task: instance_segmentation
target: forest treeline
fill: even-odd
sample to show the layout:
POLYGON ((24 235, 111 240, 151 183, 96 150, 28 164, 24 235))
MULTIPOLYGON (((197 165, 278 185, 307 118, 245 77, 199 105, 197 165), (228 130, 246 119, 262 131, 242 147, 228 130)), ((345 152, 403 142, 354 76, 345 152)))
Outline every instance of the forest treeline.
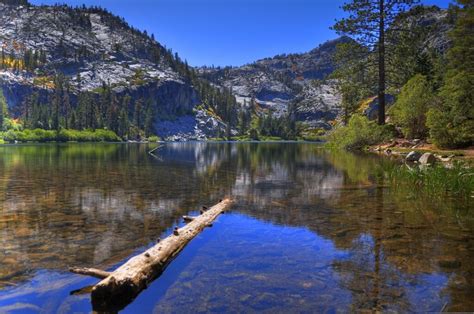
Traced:
POLYGON ((471 50, 474 45, 474 2, 470 0, 458 0, 456 5, 450 5, 446 13, 445 23, 450 24, 452 29, 448 35, 449 47, 437 46, 435 40, 441 40, 442 25, 436 23, 424 24, 424 19, 431 14, 440 14, 440 9, 435 7, 417 6, 417 1, 409 0, 384 0, 367 2, 354 0, 345 4, 342 8, 351 15, 337 22, 333 28, 341 34, 348 35, 354 40, 339 46, 336 57, 338 68, 332 76, 338 80, 338 87, 342 94, 342 104, 344 112, 343 123, 329 135, 330 142, 335 146, 351 149, 358 149, 398 136, 402 136, 411 139, 427 139, 442 148, 455 148, 474 145, 474 55, 471 50), (373 95, 377 95, 378 109, 378 124, 361 114, 361 104, 373 95), (387 109, 389 120, 385 115, 385 102, 387 94, 395 96, 395 103, 387 109))

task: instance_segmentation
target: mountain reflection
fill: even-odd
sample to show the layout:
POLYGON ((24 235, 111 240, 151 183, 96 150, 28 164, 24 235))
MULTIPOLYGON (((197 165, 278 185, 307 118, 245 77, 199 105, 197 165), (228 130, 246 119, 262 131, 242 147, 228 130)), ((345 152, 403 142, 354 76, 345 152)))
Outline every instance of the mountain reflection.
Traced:
MULTIPOLYGON (((358 156, 340 152, 331 153, 314 144, 276 143, 168 143, 156 150, 157 158, 147 153, 155 145, 87 144, 0 146, 0 285, 4 290, 3 298, 8 298, 9 285, 24 285, 41 270, 63 272, 71 265, 110 268, 137 250, 155 242, 158 237, 178 222, 181 216, 197 209, 204 204, 211 204, 228 194, 237 200, 233 213, 279 226, 302 228, 330 244, 331 255, 326 255, 328 266, 338 279, 334 283, 351 310, 356 310, 439 311, 446 302, 448 311, 473 309, 474 267, 469 261, 474 257, 474 220, 468 204, 456 200, 434 201, 421 195, 413 199, 388 186, 382 171, 392 162, 371 156, 358 156)), ((261 259, 271 258, 262 247, 261 259)), ((237 271, 243 266, 239 263, 232 268, 237 271)), ((271 227, 274 234, 279 232, 277 227, 271 227)), ((250 228, 256 224, 248 222, 250 228)))

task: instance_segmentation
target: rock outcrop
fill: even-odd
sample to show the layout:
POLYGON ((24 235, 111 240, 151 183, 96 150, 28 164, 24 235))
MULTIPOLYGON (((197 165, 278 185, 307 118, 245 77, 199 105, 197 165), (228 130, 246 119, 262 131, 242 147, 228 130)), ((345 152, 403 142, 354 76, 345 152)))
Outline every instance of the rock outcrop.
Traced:
MULTIPOLYGON (((0 46, 4 55, 11 58, 12 66, 0 68, 0 87, 7 101, 10 113, 14 116, 20 115, 22 104, 33 92, 37 92, 42 103, 46 103, 48 94, 52 93, 52 77, 57 73, 62 73, 68 78, 71 85, 71 100, 80 91, 94 92, 100 89, 104 83, 110 85, 117 95, 130 95, 132 99, 142 98, 151 101, 158 115, 157 120, 173 120, 193 114, 195 107, 201 103, 199 94, 190 81, 174 68, 171 53, 157 42, 154 38, 131 27, 124 20, 101 9, 93 8, 73 8, 65 6, 33 6, 24 1, 0 1, 0 46), (33 69, 20 66, 29 52, 43 55, 43 64, 33 69)), ((215 135, 218 131, 208 127, 199 130, 201 124, 197 123, 194 133, 186 133, 191 137, 204 138, 215 135)), ((177 135, 184 132, 188 126, 184 123, 181 128, 176 128, 177 135)))
POLYGON ((329 41, 306 53, 297 54, 279 55, 272 58, 263 59, 241 67, 209 68, 205 67, 198 70, 200 75, 218 85, 231 89, 241 105, 248 104, 253 100, 266 112, 271 112, 277 116, 287 114, 290 103, 295 106, 297 120, 305 122, 309 127, 322 128, 330 128, 329 122, 335 119, 340 113, 340 104, 341 98, 335 87, 335 81, 323 80, 334 71, 333 57, 338 44, 349 41, 348 37, 342 37, 335 40, 329 41))

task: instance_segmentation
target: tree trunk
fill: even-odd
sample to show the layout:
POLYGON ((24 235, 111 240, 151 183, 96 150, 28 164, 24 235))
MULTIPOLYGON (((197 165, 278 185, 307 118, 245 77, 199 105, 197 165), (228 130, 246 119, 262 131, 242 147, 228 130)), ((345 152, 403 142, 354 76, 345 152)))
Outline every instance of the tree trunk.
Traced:
POLYGON ((93 287, 91 294, 93 309, 96 311, 118 311, 128 304, 144 289, 156 278, 161 274, 166 267, 179 252, 196 236, 205 228, 211 226, 214 220, 232 204, 231 199, 226 199, 206 210, 200 215, 196 217, 191 217, 185 216, 184 219, 190 223, 179 229, 176 227, 172 235, 159 242, 154 246, 143 253, 130 259, 124 264, 111 273, 104 272, 94 269, 84 269, 72 268, 71 271, 81 274, 90 275, 104 279, 93 287), (103 275, 109 275, 104 278, 103 275))
POLYGON ((384 0, 379 0, 379 30, 378 53, 379 79, 378 80, 378 103, 379 107, 378 116, 378 124, 381 125, 385 124, 385 82, 385 34, 385 15, 384 0))

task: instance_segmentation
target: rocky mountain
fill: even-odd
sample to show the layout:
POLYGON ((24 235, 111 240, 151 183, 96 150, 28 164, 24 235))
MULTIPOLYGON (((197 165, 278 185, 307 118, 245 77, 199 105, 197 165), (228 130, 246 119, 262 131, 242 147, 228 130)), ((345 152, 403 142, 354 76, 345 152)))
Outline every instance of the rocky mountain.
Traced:
MULTIPOLYGON (((33 6, 24 1, 9 1, 1 0, 0 5, 0 42, 1 52, 0 85, 12 115, 20 115, 23 102, 34 92, 38 92, 43 100, 53 91, 53 76, 57 73, 63 73, 69 80, 72 99, 80 91, 96 92, 105 84, 109 85, 118 96, 128 94, 133 99, 141 98, 151 100, 158 114, 158 126, 164 117, 188 116, 187 125, 183 126, 187 137, 205 138, 224 131, 225 125, 218 115, 209 116, 206 110, 195 110, 196 105, 201 104, 201 96, 186 71, 190 71, 186 64, 150 36, 131 27, 122 19, 111 14, 101 8, 73 8, 66 6, 33 6), (29 67, 25 66, 30 58, 34 59, 35 66, 29 67)), ((160 128, 164 135, 179 134, 181 130, 160 128)))
POLYGON ((333 120, 340 114, 340 96, 335 88, 334 82, 325 79, 334 71, 333 57, 337 44, 351 40, 345 36, 322 44, 318 47, 306 53, 281 55, 270 58, 263 59, 241 67, 209 68, 205 67, 198 70, 200 75, 218 85, 231 89, 242 106, 250 105, 254 100, 260 108, 277 116, 285 115, 291 102, 296 106, 296 120, 304 122, 310 127, 330 128, 329 121, 333 120))
MULTIPOLYGON (((130 120, 137 121, 139 129, 142 112, 136 112, 136 106, 152 108, 154 128, 158 135, 170 140, 201 139, 227 134, 236 134, 237 116, 239 112, 257 108, 257 114, 263 116, 270 114, 276 117, 286 116, 290 109, 297 120, 314 129, 331 129, 331 124, 341 113, 340 103, 341 99, 334 82, 327 77, 335 70, 333 58, 337 44, 352 40, 344 37, 329 41, 306 53, 279 55, 239 67, 209 68, 192 68, 176 54, 159 43, 154 36, 138 30, 127 24, 125 20, 97 7, 37 6, 30 5, 26 0, 0 0, 0 90, 6 98, 10 114, 17 118, 25 114, 25 103, 34 95, 38 95, 39 102, 46 104, 55 97, 58 74, 64 75, 67 80, 63 93, 68 93, 67 99, 74 106, 81 101, 80 93, 91 93, 92 102, 101 103, 107 96, 112 107, 110 115, 118 115, 115 109, 115 98, 121 99, 128 95, 132 101, 126 109, 130 120), (104 91, 111 91, 113 98, 104 91)), ((445 35, 449 29, 444 21, 448 19, 446 11, 434 8, 422 12, 424 18, 416 22, 428 25, 439 24, 436 35, 428 40, 429 46, 444 51, 449 44, 445 35)))

